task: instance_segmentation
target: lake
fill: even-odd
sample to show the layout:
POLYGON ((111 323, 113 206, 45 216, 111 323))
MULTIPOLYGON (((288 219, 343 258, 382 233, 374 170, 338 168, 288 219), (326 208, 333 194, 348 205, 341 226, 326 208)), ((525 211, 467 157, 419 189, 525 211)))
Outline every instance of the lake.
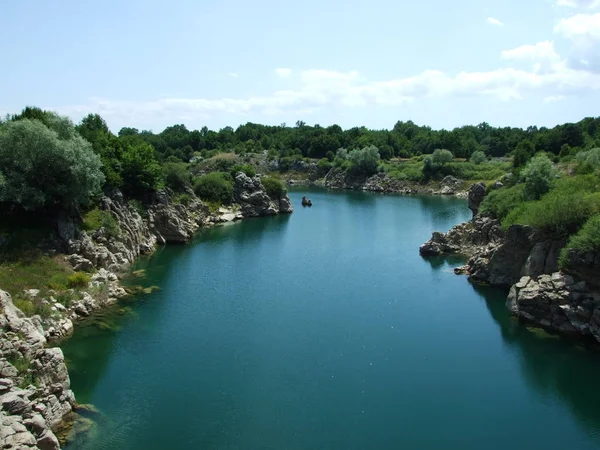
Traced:
POLYGON ((160 286, 160 290, 138 298, 93 324, 79 326, 63 347, 69 366, 73 389, 80 403, 93 403, 103 414, 92 433, 69 444, 68 449, 329 449, 600 449, 600 355, 536 330, 529 330, 511 319, 504 305, 506 291, 472 285, 464 276, 453 275, 452 268, 463 263, 459 258, 422 258, 417 249, 435 230, 444 231, 472 216, 464 199, 381 195, 370 193, 299 189, 289 193, 296 210, 292 215, 256 219, 200 231, 194 242, 184 246, 169 246, 138 262, 134 270, 145 269, 144 277, 130 282, 160 286), (312 209, 299 206, 303 194, 313 199, 312 209))

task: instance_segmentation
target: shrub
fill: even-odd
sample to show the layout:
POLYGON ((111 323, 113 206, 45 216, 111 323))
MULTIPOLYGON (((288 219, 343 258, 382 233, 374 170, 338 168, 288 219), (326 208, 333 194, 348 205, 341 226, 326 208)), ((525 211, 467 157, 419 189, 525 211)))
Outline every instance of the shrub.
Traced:
POLYGON ((547 156, 544 155, 534 156, 521 172, 521 178, 525 184, 524 195, 527 200, 536 200, 549 191, 554 180, 556 179, 557 171, 553 164, 547 156))
POLYGON ((476 151, 471 155, 470 160, 470 162, 476 165, 478 165, 486 161, 487 159, 483 151, 476 151))
POLYGON ((501 220, 505 218, 507 215, 524 201, 524 197, 523 193, 524 187, 523 183, 515 186, 501 189, 490 192, 484 199, 481 205, 480 212, 484 214, 490 214, 501 220))
POLYGON ((543 196, 539 201, 527 202, 514 209, 503 221, 502 225, 505 229, 514 224, 523 224, 550 231, 565 236, 569 235, 577 231, 591 215, 600 212, 600 193, 588 194, 581 192, 568 192, 564 190, 554 190, 543 196))
POLYGON ((432 161, 434 165, 442 166, 448 163, 453 161, 454 157, 454 156, 449 150, 443 149, 436 149, 433 153, 432 157, 432 161))
POLYGON ((187 188, 191 187, 191 176, 187 168, 187 164, 180 162, 169 162, 163 165, 163 169, 166 185, 168 186, 176 192, 183 192, 187 188))
POLYGON ((319 173, 324 175, 325 174, 333 167, 333 165, 328 158, 323 158, 319 160, 318 165, 319 173))
POLYGON ((71 122, 52 113, 48 113, 55 122, 60 133, 49 128, 39 121, 26 119, 5 123, 0 128, 0 166, 2 170, 2 182, 0 186, 0 202, 8 202, 29 211, 47 209, 68 209, 73 210, 88 204, 91 198, 98 194, 104 182, 100 157, 93 152, 91 144, 76 133, 71 122))
POLYGON ((578 153, 575 158, 578 163, 578 165, 576 169, 578 173, 591 173, 600 169, 600 148, 594 148, 588 151, 578 153))
MULTIPOLYGON (((361 149, 355 149, 348 153, 348 159, 351 163, 351 171, 358 175, 368 176, 377 173, 378 166, 380 161, 380 155, 377 147, 372 145, 361 149)), ((338 150, 338 156, 342 152, 343 149, 338 150)))
POLYGON ((114 216, 108 211, 95 208, 83 215, 83 229, 87 231, 95 231, 103 227, 109 237, 117 237, 120 235, 121 231, 118 223, 114 216))
POLYGON ((135 196, 160 189, 164 185, 162 171, 160 166, 154 155, 154 148, 145 142, 141 141, 135 141, 127 144, 123 153, 121 162, 122 168, 123 188, 126 193, 130 195, 135 196))
POLYGON ((67 286, 70 288, 82 288, 87 286, 91 279, 89 275, 83 272, 77 272, 67 277, 67 286))
POLYGON ((270 177, 263 177, 261 180, 267 194, 272 200, 278 199, 285 194, 286 191, 285 186, 282 181, 276 178, 270 177))
POLYGON ((577 233, 570 238, 566 246, 561 250, 560 261, 561 267, 565 267, 568 266, 568 255, 570 248, 582 252, 593 252, 600 251, 600 214, 596 214, 589 219, 577 233))
POLYGON ((195 193, 202 199, 211 202, 215 202, 225 204, 232 203, 234 194, 233 180, 230 174, 221 172, 213 172, 198 178, 195 183, 194 188, 195 193))
POLYGON ((242 172, 246 174, 248 177, 252 177, 256 176, 256 171, 254 167, 252 165, 248 164, 235 164, 231 169, 230 173, 232 177, 236 176, 238 172, 242 172))

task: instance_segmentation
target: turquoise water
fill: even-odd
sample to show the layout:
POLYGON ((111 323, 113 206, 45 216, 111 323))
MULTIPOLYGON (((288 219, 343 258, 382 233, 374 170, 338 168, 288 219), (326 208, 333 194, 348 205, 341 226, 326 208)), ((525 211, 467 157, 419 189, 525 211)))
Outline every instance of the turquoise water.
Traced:
POLYGON ((71 370, 72 386, 80 403, 94 403, 104 413, 92 435, 71 443, 70 449, 535 449, 600 449, 600 390, 596 387, 600 372, 600 356, 561 340, 518 326, 504 308, 505 292, 472 286, 465 277, 451 273, 460 260, 422 259, 417 248, 435 230, 445 230, 471 216, 463 200, 431 197, 404 197, 359 193, 297 190, 290 195, 297 210, 291 216, 257 219, 203 231, 192 245, 166 247, 135 267, 146 270, 142 283, 162 288, 131 303, 131 313, 105 320, 119 327, 103 331, 92 325, 77 328, 75 336, 63 346, 71 370), (308 193, 314 205, 311 209, 299 206, 300 198, 308 193))

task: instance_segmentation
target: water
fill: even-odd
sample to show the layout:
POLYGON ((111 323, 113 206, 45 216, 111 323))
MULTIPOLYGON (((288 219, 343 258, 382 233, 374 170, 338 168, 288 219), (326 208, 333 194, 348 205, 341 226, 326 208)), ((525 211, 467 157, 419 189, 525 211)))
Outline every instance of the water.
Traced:
POLYGON ((291 192, 296 211, 292 216, 258 219, 204 231, 192 245, 167 247, 137 265, 147 271, 143 284, 162 287, 132 304, 133 313, 113 318, 118 330, 100 330, 95 326, 80 327, 63 348, 70 365, 72 386, 80 403, 94 403, 104 414, 93 434, 68 446, 72 449, 453 449, 600 449, 600 391, 596 386, 600 371, 600 355, 516 324, 504 309, 505 292, 477 287, 451 271, 461 260, 421 259, 417 248, 435 230, 445 230, 471 216, 463 200, 428 197, 400 197, 351 192, 307 191, 314 205, 311 209, 299 207, 303 190, 291 192))

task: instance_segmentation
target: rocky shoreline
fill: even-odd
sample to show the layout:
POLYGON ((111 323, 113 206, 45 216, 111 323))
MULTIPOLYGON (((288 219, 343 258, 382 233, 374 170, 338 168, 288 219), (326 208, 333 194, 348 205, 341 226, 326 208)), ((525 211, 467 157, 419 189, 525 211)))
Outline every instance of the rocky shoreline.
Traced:
POLYGON ((463 198, 467 198, 467 192, 465 188, 465 182, 450 175, 445 177, 439 182, 431 182, 423 184, 392 178, 387 174, 383 173, 379 173, 369 177, 354 177, 343 171, 333 168, 324 177, 320 178, 311 175, 316 175, 318 172, 310 172, 308 178, 304 179, 295 179, 287 176, 287 183, 290 185, 323 187, 330 189, 353 190, 393 194, 414 195, 445 195, 463 198))
MULTIPOLYGON (((466 274, 472 281, 510 289, 506 304, 511 314, 525 322, 564 335, 593 339, 600 343, 600 288, 598 276, 600 272, 600 254, 577 254, 571 250, 569 269, 560 271, 558 261, 561 249, 566 245, 566 240, 562 237, 540 231, 528 226, 514 225, 504 232, 497 221, 489 217, 475 216, 472 221, 457 225, 446 233, 435 232, 430 240, 423 244, 419 250, 424 257, 449 254, 460 254, 469 258, 465 266, 455 269, 456 273, 466 274)), ((471 187, 469 194, 469 206, 476 215, 481 200, 475 198, 476 187, 471 187)))
POLYGON ((61 349, 48 345, 70 335, 76 322, 89 316, 95 311, 113 304, 129 293, 120 284, 119 278, 140 255, 151 253, 159 245, 188 242, 198 228, 254 217, 291 213, 294 209, 286 193, 276 198, 269 198, 259 176, 251 178, 238 172, 234 185, 235 203, 230 207, 213 212, 190 191, 187 205, 174 203, 170 192, 157 192, 147 199, 144 212, 125 202, 119 191, 101 199, 100 208, 113 216, 118 224, 120 233, 115 235, 102 228, 91 233, 81 230, 76 218, 62 217, 57 223, 57 239, 61 251, 74 270, 93 273, 87 287, 60 293, 50 291, 44 299, 38 290, 28 290, 23 294, 49 307, 52 312, 49 317, 27 317, 13 304, 10 294, 0 290, 0 448, 7 449, 35 448, 54 450, 61 448, 56 433, 67 435, 77 420, 74 414, 80 408, 70 387, 69 375, 61 349))

